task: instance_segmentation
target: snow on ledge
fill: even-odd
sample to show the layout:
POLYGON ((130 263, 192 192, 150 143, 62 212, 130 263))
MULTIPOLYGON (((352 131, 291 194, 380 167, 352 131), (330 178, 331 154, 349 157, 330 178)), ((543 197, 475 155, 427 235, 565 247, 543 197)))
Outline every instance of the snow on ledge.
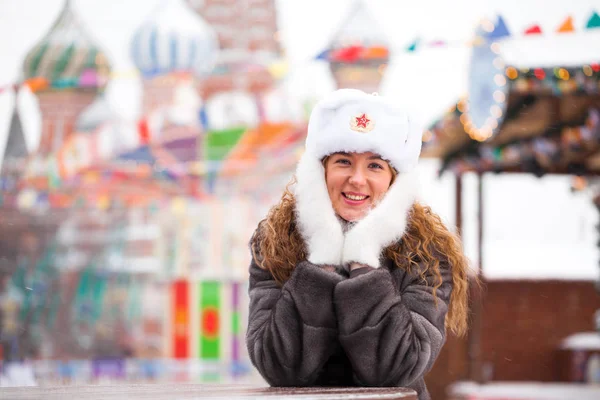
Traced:
POLYGON ((495 400, 499 399, 506 400, 563 400, 567 399, 590 400, 596 400, 600 398, 600 386, 571 383, 553 383, 531 382, 494 382, 481 385, 474 382, 465 381, 453 384, 447 389, 452 398, 464 398, 480 400, 495 400))
POLYGON ((560 347, 563 349, 574 350, 600 350, 600 332, 582 332, 571 335, 563 340, 560 347))
POLYGON ((521 68, 550 67, 574 67, 600 62, 600 30, 593 31, 566 33, 551 35, 534 35, 505 40, 501 42, 501 54, 506 64, 521 68))

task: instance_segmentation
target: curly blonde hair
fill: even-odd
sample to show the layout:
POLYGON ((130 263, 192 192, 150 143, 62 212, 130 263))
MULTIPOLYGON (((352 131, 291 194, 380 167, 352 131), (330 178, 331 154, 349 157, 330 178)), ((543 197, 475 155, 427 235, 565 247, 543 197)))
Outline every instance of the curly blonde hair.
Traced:
MULTIPOLYGON (((439 216, 428 207, 415 202, 410 212, 409 224, 402 240, 386 248, 385 255, 394 261, 396 265, 409 271, 422 260, 427 267, 419 272, 421 277, 434 276, 432 290, 435 300, 437 289, 443 284, 440 269, 440 256, 444 257, 452 269, 452 280, 453 284, 448 313, 446 317, 446 326, 455 334, 461 336, 465 334, 467 327, 469 278, 468 273, 468 261, 463 252, 459 237, 447 229, 439 216)), ((252 253, 259 267, 269 271, 277 282, 282 285, 288 280, 298 262, 306 259, 307 255, 305 243, 296 225, 295 210, 295 198, 289 187, 296 182, 294 178, 286 187, 279 203, 271 208, 266 218, 261 221, 251 240, 252 253)))

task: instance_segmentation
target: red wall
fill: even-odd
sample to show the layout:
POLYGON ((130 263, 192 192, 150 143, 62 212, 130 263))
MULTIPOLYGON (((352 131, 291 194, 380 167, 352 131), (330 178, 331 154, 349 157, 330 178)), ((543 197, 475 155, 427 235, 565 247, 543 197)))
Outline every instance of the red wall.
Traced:
MULTIPOLYGON (((593 314, 600 306, 600 296, 595 289, 593 282, 573 281, 491 281, 483 284, 481 321, 479 331, 480 347, 480 363, 474 365, 475 379, 501 381, 556 381, 564 379, 564 359, 558 347, 562 339, 574 333, 594 330, 593 321, 593 314)), ((433 399, 445 399, 445 386, 457 380, 469 379, 468 338, 457 338, 450 336, 432 371, 426 378, 433 399)), ((470 334, 478 335, 477 329, 470 334)))

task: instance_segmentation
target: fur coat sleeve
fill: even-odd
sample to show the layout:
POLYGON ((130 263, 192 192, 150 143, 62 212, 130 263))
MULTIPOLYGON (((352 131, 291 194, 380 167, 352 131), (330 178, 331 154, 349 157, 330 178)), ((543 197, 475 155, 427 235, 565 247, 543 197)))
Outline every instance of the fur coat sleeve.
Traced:
POLYGON ((441 284, 436 290, 437 299, 434 298, 432 290, 439 283, 434 276, 421 277, 419 271, 420 266, 409 273, 387 260, 383 267, 378 269, 371 268, 336 285, 334 296, 335 310, 339 326, 340 342, 352 365, 357 383, 366 386, 406 386, 415 388, 420 394, 420 399, 428 398, 423 379, 424 375, 432 366, 445 340, 445 322, 452 286, 451 270, 447 263, 440 261, 441 284))
POLYGON ((284 285, 280 286, 269 272, 260 268, 253 258, 250 267, 250 284, 249 288, 250 302, 249 324, 246 334, 246 342, 252 363, 271 386, 308 386, 313 385, 323 366, 338 345, 338 331, 334 310, 333 295, 335 286, 343 279, 341 275, 328 271, 307 261, 300 262, 284 285))

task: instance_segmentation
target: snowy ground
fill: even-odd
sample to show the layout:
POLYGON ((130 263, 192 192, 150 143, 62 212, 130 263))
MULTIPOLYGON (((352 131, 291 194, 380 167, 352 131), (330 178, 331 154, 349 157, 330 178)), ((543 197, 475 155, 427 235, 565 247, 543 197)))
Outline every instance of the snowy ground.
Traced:
POLYGON ((565 400, 569 399, 588 400, 596 400, 600 398, 600 386, 577 384, 562 384, 530 382, 503 382, 480 385, 470 382, 460 382, 452 385, 447 392, 452 394, 451 399, 488 400, 565 400))

